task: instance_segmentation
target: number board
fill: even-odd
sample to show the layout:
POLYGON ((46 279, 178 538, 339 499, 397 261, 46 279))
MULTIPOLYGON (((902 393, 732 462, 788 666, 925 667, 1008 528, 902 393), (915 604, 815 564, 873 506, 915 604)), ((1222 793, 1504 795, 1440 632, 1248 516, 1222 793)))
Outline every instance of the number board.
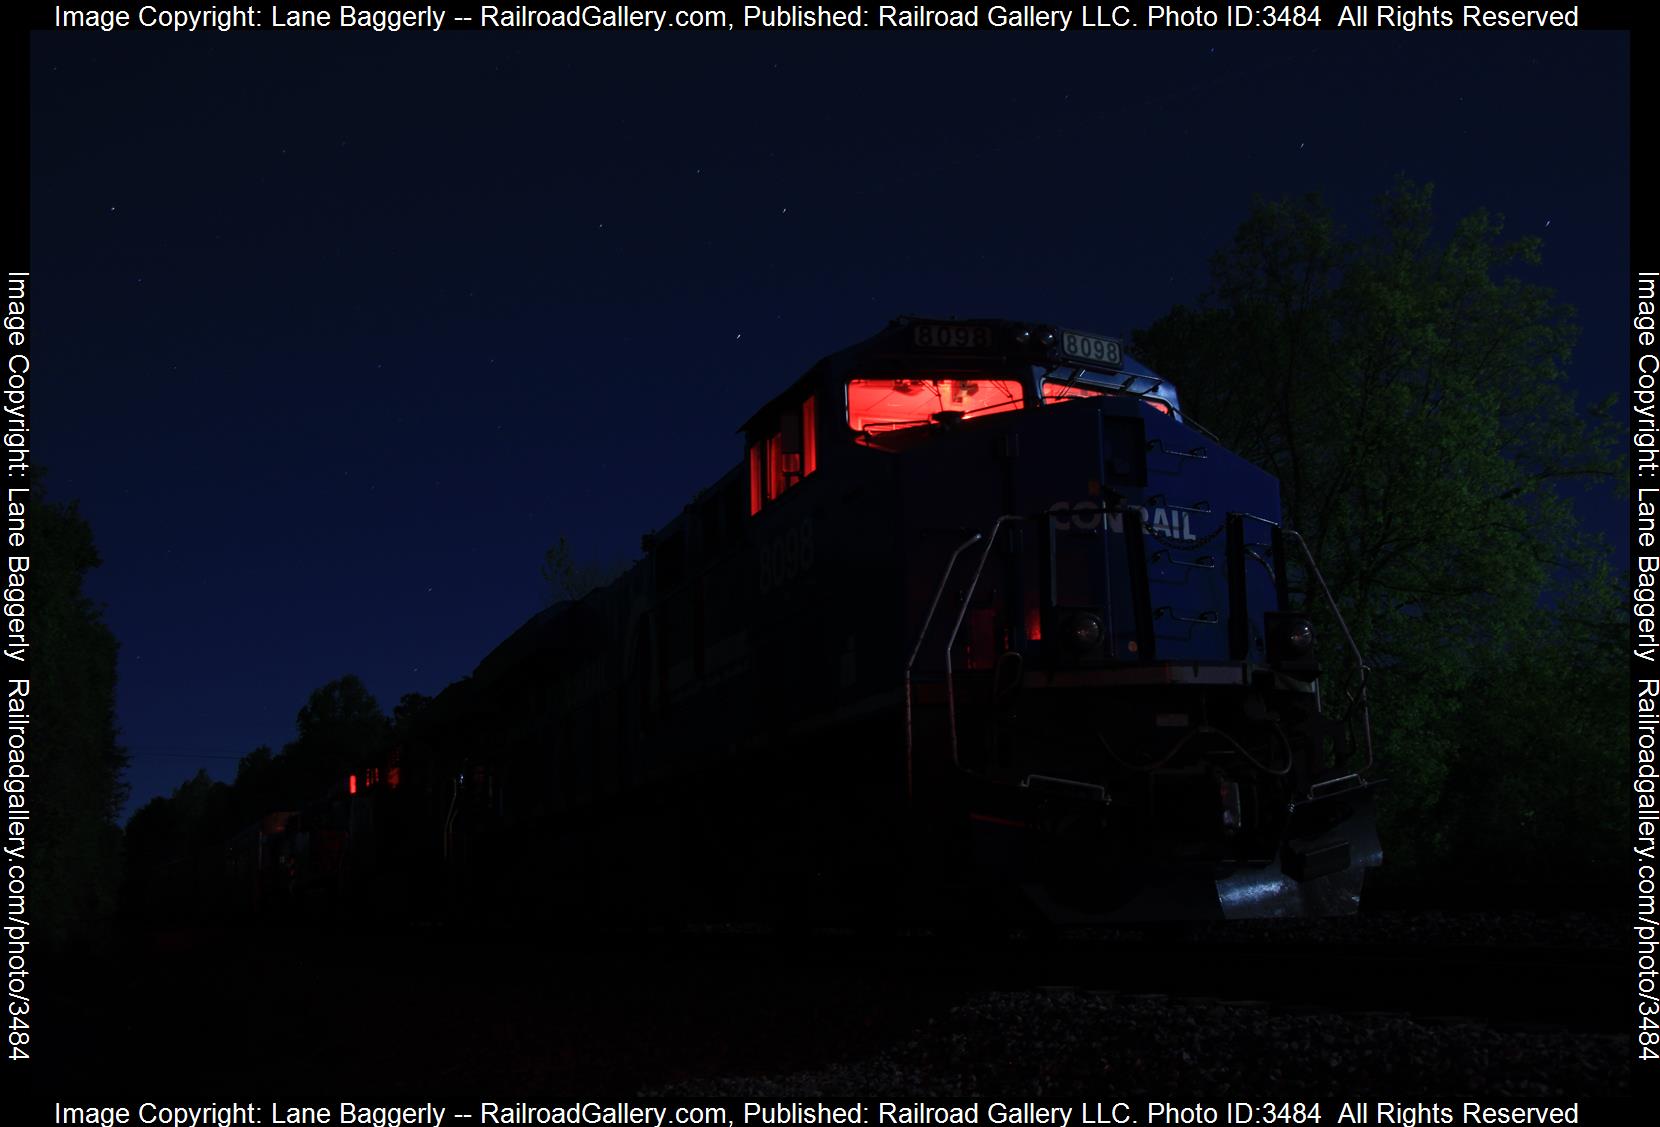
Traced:
POLYGON ((1062 331, 1062 350, 1065 355, 1092 364, 1115 368, 1121 368, 1123 360, 1122 344, 1117 340, 1069 331, 1062 331))
POLYGON ((913 344, 918 348, 953 350, 979 350, 992 348, 992 333, 989 327, 963 324, 923 322, 913 325, 913 344))

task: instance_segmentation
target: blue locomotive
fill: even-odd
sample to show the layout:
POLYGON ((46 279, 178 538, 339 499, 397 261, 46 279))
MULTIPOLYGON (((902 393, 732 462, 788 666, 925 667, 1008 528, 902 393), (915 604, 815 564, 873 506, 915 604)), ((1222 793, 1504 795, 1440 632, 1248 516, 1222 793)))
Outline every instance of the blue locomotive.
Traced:
POLYGON ((1186 420, 1175 388, 1128 356, 1117 340, 1036 323, 903 317, 866 341, 825 357, 746 422, 744 460, 644 540, 644 558, 612 584, 538 614, 435 702, 423 746, 402 749, 414 825, 445 879, 479 905, 524 901, 730 916, 777 908, 932 915, 1036 909, 1057 920, 1225 918, 1353 912, 1366 868, 1379 863, 1363 664, 1300 537, 1281 525, 1278 483, 1186 420), (1293 585, 1321 601, 1340 642, 1317 657, 1312 617, 1291 608, 1293 585), (1320 696, 1321 657, 1346 664, 1350 689, 1340 713, 1320 696))

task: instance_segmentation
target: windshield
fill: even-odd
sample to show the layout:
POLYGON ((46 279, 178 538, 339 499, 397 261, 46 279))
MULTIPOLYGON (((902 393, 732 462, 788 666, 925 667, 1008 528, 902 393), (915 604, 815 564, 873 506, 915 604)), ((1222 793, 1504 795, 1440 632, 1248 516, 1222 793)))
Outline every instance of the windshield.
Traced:
POLYGON ((1021 409, 1026 403, 1028 389, 1039 388, 1041 404, 1056 404, 1084 397, 1136 398, 1151 409, 1181 419, 1174 386, 1150 373, 1132 372, 1105 374, 1091 370, 1034 366, 1027 379, 1002 371, 984 374, 964 373, 851 378, 846 383, 847 420, 850 428, 868 438, 891 432, 1021 409))
POLYGON ((869 433, 921 425, 939 421, 938 416, 975 417, 1021 408, 1024 401, 1024 382, 1017 378, 981 378, 956 376, 951 378, 849 379, 847 386, 848 421, 852 430, 869 433))
MULTIPOLYGON (((1045 378, 1042 382, 1043 403, 1052 404, 1076 398, 1123 395, 1127 393, 1106 388, 1066 380, 1045 378)), ((1150 395, 1134 395, 1149 406, 1165 414, 1171 414, 1170 406, 1165 402, 1150 395)), ((1152 390, 1162 390, 1161 386, 1152 390)))

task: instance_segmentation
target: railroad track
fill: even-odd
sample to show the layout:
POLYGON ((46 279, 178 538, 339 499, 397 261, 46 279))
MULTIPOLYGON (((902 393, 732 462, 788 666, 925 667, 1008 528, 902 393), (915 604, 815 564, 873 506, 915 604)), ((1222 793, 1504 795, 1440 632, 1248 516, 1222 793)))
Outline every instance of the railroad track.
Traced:
POLYGON ((1125 932, 965 939, 921 931, 877 940, 843 931, 610 931, 380 927, 177 931, 125 947, 118 961, 73 969, 45 998, 41 1046, 68 1071, 89 1059, 110 1061, 101 1082, 117 1087, 182 1068, 258 1087, 278 1076, 324 1089, 377 1077, 516 1091, 552 1086, 593 1094, 622 1095, 679 1077, 814 1075, 852 1061, 867 1076, 848 1091, 877 1091, 890 1062, 922 1077, 953 1069, 975 1071, 987 1091, 1010 1092, 1057 1067, 1057 1085, 1100 1085, 1102 1061, 1138 1061, 1127 1090, 1181 1093, 1265 1066, 1291 1070, 1284 1092, 1324 1090, 1326 1069, 1348 1068, 1334 1090, 1363 1092, 1362 1071, 1408 1060, 1404 1091, 1463 1083, 1452 1073, 1463 1058, 1507 1077, 1495 1091, 1532 1091, 1536 1080, 1566 1092, 1621 1090, 1628 1026, 1625 960, 1620 950, 1507 944, 1321 942, 1309 935, 1254 938, 1249 928, 1184 939, 1125 932), (154 982, 163 982, 175 1005, 155 1007, 154 982))
POLYGON ((814 968, 840 974, 865 970, 939 988, 1060 991, 1268 1008, 1273 1011, 1407 1017, 1425 1023, 1459 1022, 1522 1028, 1615 1032, 1629 1029, 1628 961, 1619 949, 1511 945, 1361 943, 1274 939, 1186 940, 1113 935, 964 941, 923 934, 876 940, 824 931, 802 935, 751 934, 686 936, 638 935, 621 938, 622 947, 716 965, 731 958, 753 966, 773 962, 781 973, 814 968))
MULTIPOLYGON (((1276 1010, 1412 1017, 1415 1021, 1456 1022, 1608 1032, 1629 1028, 1625 963, 1619 951, 1498 947, 1326 944, 1212 943, 1136 949, 1131 964, 1076 977, 1088 989, 1120 993, 1165 994, 1174 999, 1214 999, 1230 1004, 1260 1004, 1276 1010)), ((1078 967, 1076 956, 1061 963, 1078 967)))
MULTIPOLYGON (((1281 1012, 1408 1016, 1423 1023, 1452 1021, 1597 1032, 1629 1031, 1629 959, 1619 948, 1502 942, 1360 941, 1351 933, 1335 940, 1307 931, 1291 934, 1232 924, 1188 934, 1127 929, 1073 929, 1055 933, 1021 932, 977 937, 919 929, 878 938, 841 929, 714 928, 690 931, 635 928, 554 934, 507 930, 464 934, 447 927, 400 935, 417 947, 447 948, 456 940, 535 956, 551 947, 578 961, 591 960, 614 967, 671 965, 695 976, 739 969, 788 981, 804 975, 911 983, 949 994, 972 990, 1068 990, 1117 996, 1150 996, 1264 1007, 1281 1012)), ((380 931, 334 933, 345 949, 377 950, 380 931)), ((283 933, 272 933, 264 941, 284 943, 283 933)))

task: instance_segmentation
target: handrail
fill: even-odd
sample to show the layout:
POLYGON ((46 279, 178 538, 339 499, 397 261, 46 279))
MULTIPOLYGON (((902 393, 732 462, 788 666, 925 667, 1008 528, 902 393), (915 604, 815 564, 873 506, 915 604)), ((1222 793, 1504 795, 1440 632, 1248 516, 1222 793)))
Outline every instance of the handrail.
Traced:
POLYGON ((1216 565, 1213 556, 1202 556, 1196 561, 1187 561, 1175 559, 1170 553, 1171 549, 1161 548, 1151 554, 1150 559, 1155 562, 1162 562, 1169 565, 1200 569, 1214 570, 1216 565))
MULTIPOLYGON (((995 544, 1002 526, 1007 522, 1032 519, 1020 514, 1005 514, 997 519, 986 539, 986 547, 982 554, 971 579, 945 647, 946 683, 946 700, 950 741, 951 761, 954 767, 959 765, 954 695, 954 673, 952 652, 968 608, 971 603, 986 562, 995 544)), ((1043 517, 1051 515, 1044 512, 1043 517)))
POLYGON ((1162 453, 1185 458, 1204 460, 1208 459, 1208 447, 1200 446, 1184 452, 1166 447, 1160 438, 1155 438, 1147 442, 1146 447, 1147 451, 1157 450, 1162 453))
POLYGON ((1148 496, 1143 500, 1142 505, 1150 507, 1157 506, 1177 511, 1201 514, 1210 514, 1212 510, 1209 502, 1202 499, 1196 502, 1194 506, 1181 506, 1168 501, 1163 493, 1156 493, 1148 496))
MULTIPOLYGON (((1354 640, 1304 538, 1294 530, 1282 528, 1281 533, 1294 539, 1301 548, 1306 561, 1354 657, 1361 678, 1354 703, 1358 706, 1365 742, 1366 762, 1359 770, 1339 779, 1329 780, 1319 786, 1329 786, 1369 770, 1374 765, 1374 752, 1369 717, 1369 705, 1367 699, 1367 680, 1370 670, 1357 644, 1354 640)), ((1310 786, 1311 797, 1315 788, 1310 786)))
POLYGON ((907 805, 911 802, 913 795, 913 757, 914 741, 912 695, 912 671, 946 586, 954 570, 958 557, 967 549, 982 539, 982 533, 975 532, 952 552, 933 597, 904 670, 904 693, 906 789, 907 805))
POLYGON ((1167 613, 1173 621, 1195 624, 1218 624, 1220 620, 1217 612, 1213 610, 1202 611, 1198 618, 1191 618, 1179 615, 1171 606, 1166 605, 1154 609, 1154 618, 1164 617, 1167 613))
POLYGON ((1334 618, 1343 634, 1360 675, 1357 697, 1351 698, 1351 712, 1358 705, 1365 742, 1366 762, 1359 770, 1337 778, 1312 784, 1309 789, 1309 796, 1313 798, 1315 792, 1352 779, 1357 781, 1361 774, 1371 769, 1375 762, 1366 689, 1370 668, 1347 626, 1335 599, 1331 593, 1304 537, 1294 530, 1284 527, 1280 522, 1252 513, 1238 513, 1241 518, 1257 521, 1274 529, 1282 536, 1289 536, 1297 542, 1334 618))
POLYGON ((453 838, 453 825, 457 811, 456 809, 459 796, 459 783, 452 783, 452 798, 445 821, 442 842, 444 859, 448 859, 453 838))

